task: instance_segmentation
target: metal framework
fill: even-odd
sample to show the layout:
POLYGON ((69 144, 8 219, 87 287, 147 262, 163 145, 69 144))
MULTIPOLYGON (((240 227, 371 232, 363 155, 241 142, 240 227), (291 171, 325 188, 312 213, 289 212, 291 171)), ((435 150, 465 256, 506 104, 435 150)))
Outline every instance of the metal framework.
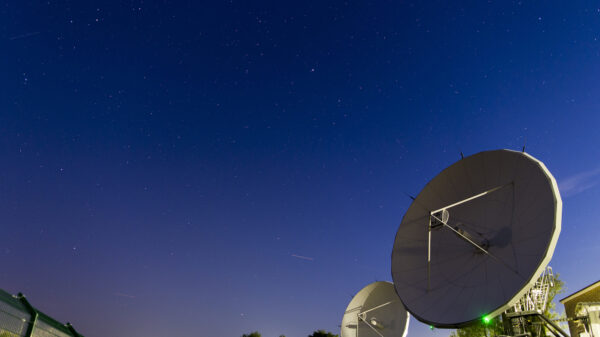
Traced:
POLYGON ((503 314, 503 320, 505 332, 513 336, 526 336, 533 337, 546 336, 543 332, 544 327, 555 337, 571 337, 554 322, 545 316, 541 311, 534 310, 532 311, 512 312, 503 314))
POLYGON ((509 183, 495 187, 478 194, 471 196, 459 201, 430 212, 429 213, 427 263, 427 292, 430 288, 431 266, 431 252, 432 230, 440 227, 449 229, 461 238, 473 246, 478 250, 487 255, 504 266, 515 274, 519 273, 504 261, 488 251, 489 247, 489 242, 485 239, 481 242, 476 242, 477 240, 469 233, 465 229, 449 225, 448 222, 450 216, 448 210, 452 208, 479 198, 499 190, 505 187, 514 185, 513 180, 509 183))
POLYGON ((552 268, 548 266, 542 273, 531 289, 530 289, 506 312, 502 315, 505 333, 514 336, 525 336, 536 337, 545 335, 544 328, 556 337, 568 337, 570 336, 555 323, 543 314, 546 309, 548 302, 548 296, 550 289, 554 284, 554 276, 552 268))
POLYGON ((367 319, 367 313, 388 305, 398 301, 390 301, 385 303, 369 309, 358 313, 358 319, 362 321, 378 335, 381 337, 385 336, 378 331, 383 328, 383 327, 380 322, 375 319, 376 318, 367 319))
POLYGON ((513 305, 514 312, 535 311, 545 311, 547 304, 549 290, 554 284, 554 277, 552 268, 549 265, 542 273, 531 289, 525 293, 523 297, 518 302, 513 305))

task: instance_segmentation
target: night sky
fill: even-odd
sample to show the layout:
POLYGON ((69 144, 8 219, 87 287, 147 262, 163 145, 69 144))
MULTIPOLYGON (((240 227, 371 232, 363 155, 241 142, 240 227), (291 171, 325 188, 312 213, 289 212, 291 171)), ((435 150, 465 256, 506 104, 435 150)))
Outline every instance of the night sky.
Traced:
MULTIPOLYGON (((70 321, 85 337, 198 336, 238 336, 258 329, 265 337, 306 336, 318 328, 338 333, 342 315, 352 295, 374 280, 391 280, 390 256, 395 232, 411 200, 432 177, 464 155, 497 148, 522 149, 544 162, 558 180, 564 203, 563 229, 551 265, 566 283, 568 294, 598 280, 600 175, 600 6, 597 2, 509 1, 424 1, 420 2, 260 1, 8 1, 0 4, 0 267, 0 288, 12 293, 23 292, 38 309, 63 322, 70 321)), ((433 330, 412 319, 409 337, 445 337, 450 330, 433 330)))

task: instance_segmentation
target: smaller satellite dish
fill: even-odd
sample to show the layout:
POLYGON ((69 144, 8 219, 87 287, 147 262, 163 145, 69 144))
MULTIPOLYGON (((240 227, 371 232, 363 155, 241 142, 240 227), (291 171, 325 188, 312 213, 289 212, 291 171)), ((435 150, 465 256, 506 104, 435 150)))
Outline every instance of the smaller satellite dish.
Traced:
POLYGON ((369 284, 357 293, 350 302, 343 316, 341 328, 341 337, 405 337, 408 329, 409 321, 409 314, 396 294, 393 283, 380 281, 369 284))

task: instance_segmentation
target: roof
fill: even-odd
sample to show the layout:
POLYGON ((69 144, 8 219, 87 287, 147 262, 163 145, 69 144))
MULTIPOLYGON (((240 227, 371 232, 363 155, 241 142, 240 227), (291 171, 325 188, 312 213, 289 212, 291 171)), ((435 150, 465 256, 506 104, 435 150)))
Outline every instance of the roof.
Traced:
POLYGON ((568 296, 560 300, 559 301, 564 304, 564 302, 569 300, 580 295, 584 293, 592 290, 596 288, 600 287, 600 280, 588 286, 583 288, 568 296))
MULTIPOLYGON (((37 314, 37 320, 34 321, 37 329, 47 330, 52 329, 62 332, 62 335, 71 336, 84 337, 76 331, 70 323, 64 324, 41 312, 29 303, 23 294, 13 295, 1 289, 0 290, 0 302, 9 306, 15 309, 19 319, 21 319, 29 325, 35 314, 37 314), (45 324, 39 324, 43 322, 45 324)), ((47 331, 49 336, 53 331, 47 331)), ((1 309, 6 310, 7 308, 1 309)))

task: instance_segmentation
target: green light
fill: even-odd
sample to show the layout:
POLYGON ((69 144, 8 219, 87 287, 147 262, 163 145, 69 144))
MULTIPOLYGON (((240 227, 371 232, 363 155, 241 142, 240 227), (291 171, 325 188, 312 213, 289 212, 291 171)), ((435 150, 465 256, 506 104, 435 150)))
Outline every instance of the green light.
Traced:
POLYGON ((429 326, 430 330, 434 330, 434 326, 432 325, 429 326))
POLYGON ((484 316, 482 319, 484 324, 489 324, 491 322, 491 318, 488 316, 484 316))

